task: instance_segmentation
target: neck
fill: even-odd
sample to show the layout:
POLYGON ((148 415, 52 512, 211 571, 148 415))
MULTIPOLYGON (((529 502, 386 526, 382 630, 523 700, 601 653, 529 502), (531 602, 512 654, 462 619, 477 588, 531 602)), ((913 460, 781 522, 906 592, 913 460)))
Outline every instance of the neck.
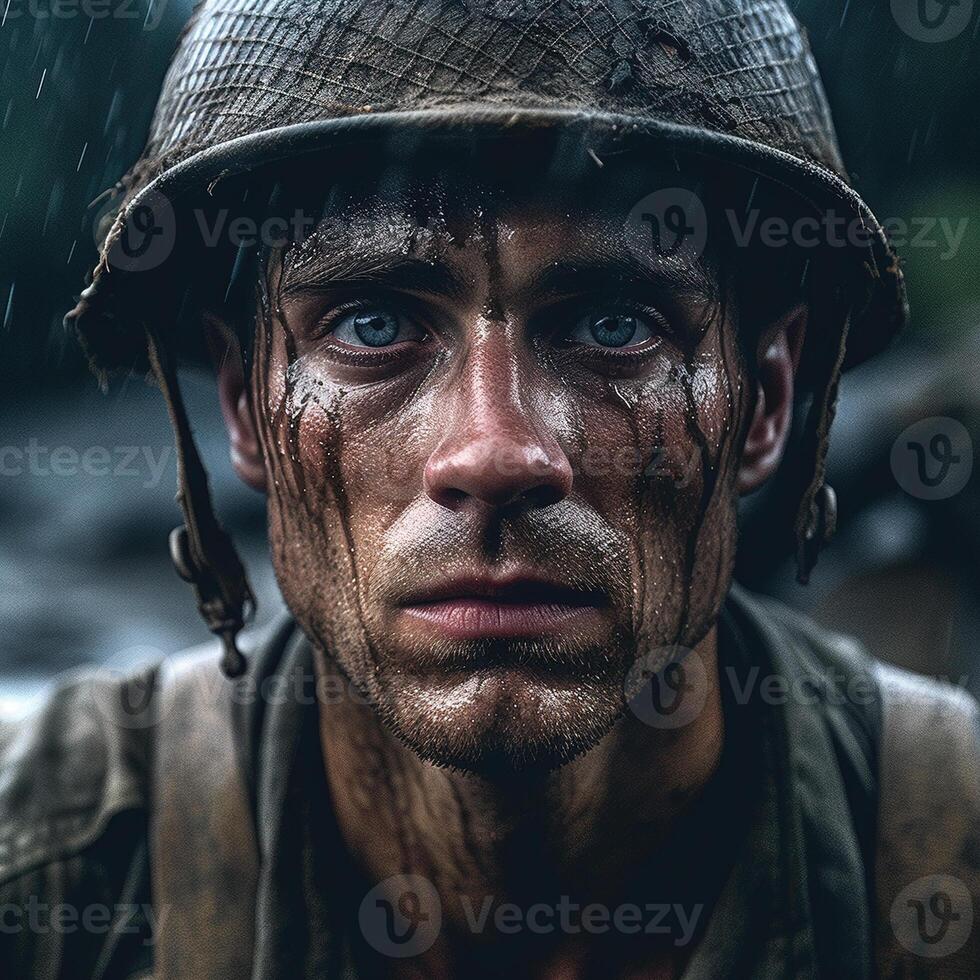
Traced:
MULTIPOLYGON (((673 729, 645 724, 630 711, 591 751, 549 774, 493 780, 427 764, 386 730, 371 709, 350 699, 321 709, 321 735, 328 780, 341 833, 355 861, 373 884, 394 875, 422 875, 433 884, 440 898, 444 927, 470 933, 491 895, 495 906, 511 902, 526 910, 532 903, 569 895, 613 905, 642 862, 669 841, 677 818, 699 794, 717 767, 723 740, 723 717, 717 684, 712 682, 705 705, 687 724, 673 729)), ((714 628, 689 656, 700 659, 706 678, 717 678, 717 634, 714 628)), ((682 689, 678 697, 692 696, 682 689)))

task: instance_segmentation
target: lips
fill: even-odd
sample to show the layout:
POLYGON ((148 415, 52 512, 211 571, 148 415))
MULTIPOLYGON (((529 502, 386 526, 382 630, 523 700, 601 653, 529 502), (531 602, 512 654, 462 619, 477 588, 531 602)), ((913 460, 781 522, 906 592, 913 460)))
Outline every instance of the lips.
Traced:
POLYGON ((586 617, 595 617, 607 602, 601 593, 579 589, 547 578, 523 575, 512 575, 505 578, 469 577, 436 583, 402 601, 401 610, 417 626, 446 638, 459 640, 488 638, 503 639, 527 639, 552 636, 575 627, 576 622, 586 617))

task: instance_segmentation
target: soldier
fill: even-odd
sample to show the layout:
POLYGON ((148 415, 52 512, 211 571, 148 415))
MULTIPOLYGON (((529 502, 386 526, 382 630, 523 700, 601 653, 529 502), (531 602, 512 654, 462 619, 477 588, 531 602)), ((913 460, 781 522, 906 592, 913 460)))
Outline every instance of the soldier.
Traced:
POLYGON ((822 477, 840 373, 884 346, 906 318, 901 272, 877 221, 847 181, 819 79, 801 29, 778 0, 306 2, 205 0, 188 24, 165 82, 145 154, 124 180, 93 279, 69 318, 97 371, 152 371, 176 430, 182 523, 170 550, 220 648, 179 657, 118 683, 83 679, 59 688, 32 721, 3 731, 0 794, 0 956, 5 976, 206 978, 383 976, 740 977, 976 976, 980 944, 971 926, 978 879, 977 710, 968 696, 879 665, 853 644, 732 585, 737 498, 765 483, 782 458, 797 393, 810 393, 795 528, 799 575, 805 582, 834 526, 834 495, 822 477), (238 638, 252 601, 244 570, 215 516, 178 383, 179 364, 212 363, 238 476, 267 495, 271 553, 289 617, 265 635, 238 638))

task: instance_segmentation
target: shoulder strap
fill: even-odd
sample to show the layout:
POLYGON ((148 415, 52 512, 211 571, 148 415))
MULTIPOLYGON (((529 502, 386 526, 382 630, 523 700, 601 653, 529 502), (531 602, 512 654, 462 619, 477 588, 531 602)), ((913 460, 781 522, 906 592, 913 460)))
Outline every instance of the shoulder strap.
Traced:
POLYGON ((243 980, 251 975, 258 859, 251 807, 236 748, 232 715, 237 687, 220 673, 218 651, 214 647, 205 654, 180 657, 163 665, 160 728, 152 781, 151 862, 154 904, 159 920, 154 971, 155 980, 182 980, 201 977, 210 980, 243 980))
POLYGON ((876 867, 878 976, 889 978, 915 978, 919 980, 974 980, 980 973, 980 921, 973 923, 980 892, 980 718, 976 701, 963 691, 883 665, 877 668, 882 700, 883 723, 880 762, 879 831, 876 867))

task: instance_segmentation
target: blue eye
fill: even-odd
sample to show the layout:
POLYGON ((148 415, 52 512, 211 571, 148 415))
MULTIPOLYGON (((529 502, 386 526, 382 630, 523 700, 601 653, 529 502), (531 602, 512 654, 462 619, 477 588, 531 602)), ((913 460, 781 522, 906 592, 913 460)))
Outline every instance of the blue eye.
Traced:
POLYGON ((618 314, 599 316, 593 314, 580 319, 568 336, 570 341, 587 345, 609 348, 626 348, 642 345, 654 335, 645 319, 629 314, 618 314))
POLYGON ((338 321, 332 332, 336 339, 350 346, 375 348, 384 347, 400 341, 420 339, 421 332, 400 316, 384 308, 368 308, 349 314, 338 321))

